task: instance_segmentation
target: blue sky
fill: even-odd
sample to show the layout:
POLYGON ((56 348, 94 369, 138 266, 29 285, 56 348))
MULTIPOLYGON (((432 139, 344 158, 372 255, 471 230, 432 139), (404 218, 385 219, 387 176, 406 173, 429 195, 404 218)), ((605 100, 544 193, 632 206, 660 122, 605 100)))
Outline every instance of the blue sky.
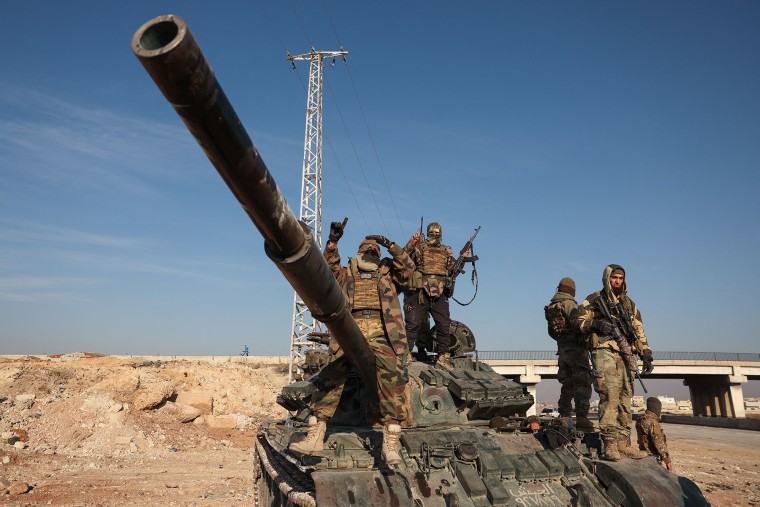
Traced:
MULTIPOLYGON (((168 12, 185 18, 291 207, 298 210, 306 107, 307 62, 292 70, 284 55, 346 47, 349 62, 325 70, 324 222, 350 217, 341 248, 347 258, 366 234, 383 234, 402 244, 418 226, 421 217, 443 223, 444 242, 458 250, 478 225, 479 285, 476 301, 468 307, 452 306, 452 317, 471 325, 481 350, 551 350, 542 310, 563 275, 577 280, 579 300, 600 287, 603 266, 615 262, 627 268, 629 293, 639 305, 653 351, 758 352, 755 282, 759 279, 760 205, 756 195, 760 181, 760 5, 756 2, 500 2, 465 4, 461 2, 261 2, 147 2, 2 2, 0 14, 0 349, 7 354, 91 351, 113 354, 230 355, 249 343, 252 354, 287 355, 292 315, 292 289, 265 255, 261 238, 207 159, 130 51, 131 34, 145 21, 168 12)), ((458 298, 470 300, 469 272, 458 280, 458 298)))

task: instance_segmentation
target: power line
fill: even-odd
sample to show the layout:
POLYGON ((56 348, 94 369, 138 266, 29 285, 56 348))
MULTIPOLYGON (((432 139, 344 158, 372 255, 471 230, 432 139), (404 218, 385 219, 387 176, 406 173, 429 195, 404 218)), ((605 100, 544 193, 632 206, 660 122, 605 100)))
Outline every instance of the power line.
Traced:
POLYGON ((390 236, 388 229, 379 206, 376 199, 365 170, 362 163, 355 145, 351 136, 340 108, 335 97, 328 80, 328 89, 336 104, 336 109, 338 113, 345 130, 346 135, 355 155, 357 163, 366 183, 371 197, 383 226, 386 235, 390 236))
MULTIPOLYGON (((345 172, 335 149, 330 140, 330 136, 323 135, 324 142, 326 143, 353 200, 357 210, 367 230, 371 230, 369 224, 361 206, 357 199, 357 193, 353 188, 345 172)), ((260 0, 256 0, 263 17, 286 55, 290 54, 287 49, 275 26, 272 22, 260 0)), ((292 1, 288 1, 288 5, 304 38, 313 49, 313 45, 310 41, 310 38, 304 25, 292 1)), ((296 74, 303 90, 307 92, 307 86, 296 68, 296 74)), ((335 26, 328 12, 326 11, 332 30, 335 35, 337 40, 339 40, 335 26)), ((388 230, 383 220, 381 211, 376 204, 378 214, 383 222, 386 234, 388 234, 388 230)), ((340 107, 331 90, 331 95, 336 108, 340 111, 340 107)), ((352 145, 355 156, 358 160, 359 156, 356 147, 352 145)), ((365 174, 364 178, 371 193, 372 189, 365 174)), ((341 113, 339 113, 345 129, 348 131, 347 127, 341 113)), ((344 46, 338 44, 341 48, 344 46)), ((329 87, 329 78, 328 85, 329 87)))
MULTIPOLYGON (((376 144, 371 130, 360 98, 358 92, 355 81, 351 72, 350 66, 347 65, 346 67, 357 104, 363 120, 373 151, 377 164, 382 176, 389 198, 395 214, 402 237, 406 237, 404 231, 397 207, 387 179, 383 165, 380 159, 376 144)), ((322 0, 322 4, 333 32, 340 47, 343 47, 341 40, 331 15, 326 0, 322 0)))
POLYGON ((402 224, 399 215, 397 207, 390 188, 388 182, 382 163, 381 163, 377 148, 366 118, 362 104, 360 99, 349 67, 347 65, 347 70, 357 102, 362 117, 369 136, 370 142, 381 173, 396 217, 402 236, 405 236, 402 224))

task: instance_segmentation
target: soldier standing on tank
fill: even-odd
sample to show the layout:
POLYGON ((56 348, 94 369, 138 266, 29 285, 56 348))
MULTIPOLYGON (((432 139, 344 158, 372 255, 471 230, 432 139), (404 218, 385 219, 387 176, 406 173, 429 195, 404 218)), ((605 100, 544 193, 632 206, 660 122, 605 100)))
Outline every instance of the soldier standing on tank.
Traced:
POLYGON ((644 415, 637 420, 636 427, 639 445, 640 449, 656 457, 658 461, 664 464, 668 471, 673 471, 673 463, 668 451, 666 436, 663 431, 660 424, 662 404, 658 398, 654 397, 649 397, 646 402, 647 408, 644 415))
MULTIPOLYGON (((445 283, 455 262, 452 248, 442 243, 442 229, 439 223, 431 222, 427 228, 427 239, 423 240, 421 231, 414 233, 404 248, 414 262, 416 269, 410 280, 409 285, 404 297, 404 310, 406 330, 410 352, 414 346, 423 323, 432 315, 434 322, 434 330, 437 343, 436 351, 438 356, 435 366, 440 369, 453 370, 450 358, 450 318, 449 295, 445 293, 445 283)), ((418 347, 420 354, 424 355, 423 349, 418 347)))
POLYGON ((614 306, 621 305, 631 320, 630 324, 636 332, 635 341, 629 345, 632 352, 640 354, 651 368, 652 354, 644 332, 641 315, 635 304, 627 295, 624 268, 615 264, 609 264, 603 271, 603 289, 589 295, 579 306, 574 323, 576 329, 583 333, 591 333, 589 347, 592 351, 592 359, 596 374, 594 378, 595 388, 599 396, 599 424, 601 435, 605 445, 605 457, 610 460, 619 460, 621 456, 638 459, 643 458, 646 454, 632 446, 630 438, 632 418, 631 413, 631 399, 634 393, 633 376, 628 370, 624 359, 614 334, 615 328, 601 305, 614 306))
MULTIPOLYGON (((403 407, 405 403, 404 393, 408 378, 405 364, 409 353, 400 302, 398 298, 397 285, 406 285, 415 267, 410 257, 401 247, 382 236, 368 236, 359 246, 356 258, 349 258, 348 266, 342 266, 338 248, 338 239, 342 238, 345 222, 332 222, 329 238, 324 250, 324 255, 333 273, 346 296, 349 309, 375 355, 375 365, 379 398, 379 411, 384 424, 383 431, 382 458, 390 465, 400 463, 399 442, 401 431, 400 424, 404 419, 403 407), (393 258, 380 258, 380 246, 386 247, 393 258)), ((329 363, 319 372, 318 392, 314 394, 310 408, 313 415, 309 419, 308 432, 304 440, 290 444, 289 449, 305 454, 323 451, 327 420, 333 416, 337 408, 347 379, 352 367, 342 350, 338 350, 330 359, 329 363)))
POLYGON ((576 289, 575 281, 571 278, 565 277, 560 280, 557 290, 550 303, 560 303, 564 324, 558 329, 557 338, 558 371, 557 378, 561 385, 560 397, 558 401, 558 409, 561 417, 571 417, 573 410, 573 401, 575 402, 576 428, 583 431, 594 431, 594 425, 588 418, 592 388, 592 379, 587 350, 585 344, 585 336, 573 328, 570 324, 576 316, 578 305, 575 299, 576 289))

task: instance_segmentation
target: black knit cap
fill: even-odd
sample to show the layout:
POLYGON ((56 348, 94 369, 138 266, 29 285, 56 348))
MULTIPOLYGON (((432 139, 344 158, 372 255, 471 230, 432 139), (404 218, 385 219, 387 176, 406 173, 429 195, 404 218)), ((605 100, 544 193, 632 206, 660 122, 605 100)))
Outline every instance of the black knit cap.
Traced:
POLYGON ((647 410, 648 410, 654 413, 659 417, 661 415, 662 403, 658 398, 654 397, 649 397, 647 400, 647 410))
POLYGON ((576 285, 573 279, 568 277, 565 277, 560 280, 557 290, 564 293, 568 294, 574 297, 576 293, 576 285))

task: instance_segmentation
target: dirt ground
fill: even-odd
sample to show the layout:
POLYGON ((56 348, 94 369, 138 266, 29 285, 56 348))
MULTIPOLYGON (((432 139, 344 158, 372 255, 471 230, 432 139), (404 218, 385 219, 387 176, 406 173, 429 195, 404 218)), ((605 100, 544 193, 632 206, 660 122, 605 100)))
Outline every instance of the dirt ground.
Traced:
MULTIPOLYGON (((0 359, 0 505, 108 506, 203 506, 252 505, 252 444, 257 426, 262 420, 286 417, 286 412, 274 402, 287 379, 287 370, 282 366, 191 361, 149 361, 78 353, 52 358, 0 359)), ((697 482, 714 507, 760 505, 760 450, 735 446, 728 455, 719 448, 707 449, 696 440, 687 438, 670 441, 671 451, 677 464, 677 472, 697 482)))

